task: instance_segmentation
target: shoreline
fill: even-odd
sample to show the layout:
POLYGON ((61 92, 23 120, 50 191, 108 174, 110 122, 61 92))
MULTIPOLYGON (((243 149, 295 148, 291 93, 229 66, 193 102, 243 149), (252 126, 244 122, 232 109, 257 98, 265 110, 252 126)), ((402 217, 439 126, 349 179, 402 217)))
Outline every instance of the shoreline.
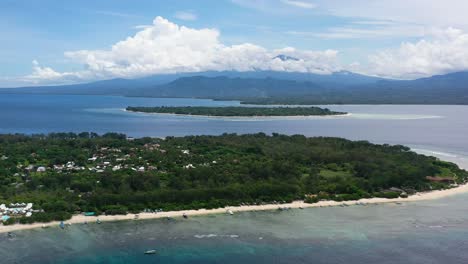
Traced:
MULTIPOLYGON (((310 208, 329 207, 378 204, 391 203, 414 202, 438 199, 460 194, 468 193, 468 183, 449 189, 418 193, 407 198, 396 198, 392 199, 382 198, 369 198, 352 201, 345 201, 341 202, 333 201, 322 201, 311 204, 306 203, 303 201, 295 201, 291 203, 279 204, 254 205, 242 206, 229 206, 224 208, 191 210, 173 211, 154 213, 139 213, 138 220, 157 219, 165 218, 169 217, 174 218, 182 218, 183 214, 189 217, 216 214, 227 214, 229 210, 235 213, 239 212, 270 211, 277 210, 280 208, 289 208, 293 209, 310 208)), ((125 215, 109 215, 93 216, 75 215, 63 223, 70 224, 74 224, 95 223, 98 219, 102 222, 109 222, 131 220, 135 220, 135 214, 129 214, 125 215)), ((47 227, 58 227, 60 221, 46 223, 22 224, 16 224, 8 226, 0 226, 0 233, 3 233, 47 227)))
POLYGON ((182 114, 170 113, 166 113, 148 112, 130 111, 122 107, 122 111, 130 113, 142 114, 163 115, 192 117, 209 118, 213 118, 220 119, 218 118, 233 119, 244 119, 248 118, 255 119, 269 119, 267 118, 274 119, 308 119, 312 118, 335 117, 347 117, 352 115, 352 113, 324 115, 303 115, 281 116, 227 116, 205 115, 182 114))

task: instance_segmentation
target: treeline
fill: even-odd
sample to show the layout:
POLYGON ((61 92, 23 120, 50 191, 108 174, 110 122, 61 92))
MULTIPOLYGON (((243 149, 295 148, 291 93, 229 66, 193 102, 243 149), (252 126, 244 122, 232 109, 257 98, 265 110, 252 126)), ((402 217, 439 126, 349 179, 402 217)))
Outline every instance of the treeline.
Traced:
POLYGON ((219 136, 199 136, 127 139, 126 135, 111 133, 100 136, 94 133, 57 133, 48 135, 0 135, 0 203, 33 202, 36 208, 44 211, 20 222, 44 221, 65 219, 75 213, 92 211, 97 213, 116 214, 160 208, 166 210, 209 208, 246 203, 253 204, 289 201, 302 198, 312 203, 321 199, 350 200, 366 197, 394 197, 400 195, 394 188, 409 192, 445 188, 448 183, 432 183, 426 180, 426 176, 451 176, 458 184, 466 181, 468 173, 452 163, 443 162, 435 158, 417 154, 404 146, 378 145, 367 142, 323 137, 309 138, 299 135, 288 136, 279 134, 267 135, 262 133, 249 135, 226 134, 219 136), (76 163, 77 170, 58 170, 53 166, 69 163, 76 163), (45 171, 37 171, 37 167, 45 167, 45 171))
POLYGON ((332 111, 326 108, 312 107, 238 107, 194 107, 190 106, 184 107, 168 107, 164 106, 160 107, 134 107, 130 106, 126 108, 127 111, 149 113, 157 113, 176 114, 191 115, 214 116, 281 116, 305 116, 328 115, 332 115, 347 114, 345 113, 332 111))

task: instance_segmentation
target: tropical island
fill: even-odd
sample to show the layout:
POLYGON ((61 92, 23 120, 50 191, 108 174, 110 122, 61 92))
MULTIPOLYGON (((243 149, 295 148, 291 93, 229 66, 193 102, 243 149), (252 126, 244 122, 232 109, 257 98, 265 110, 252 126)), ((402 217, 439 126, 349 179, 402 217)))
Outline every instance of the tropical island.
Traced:
POLYGON ((467 181, 468 173, 454 164, 412 152, 409 148, 399 145, 378 145, 367 142, 323 137, 310 138, 299 135, 288 136, 277 134, 267 135, 263 133, 247 135, 225 134, 218 136, 196 136, 157 138, 131 138, 122 134, 112 133, 101 135, 86 132, 81 134, 69 133, 57 133, 46 135, 0 135, 0 207, 4 225, 19 223, 47 222, 65 220, 77 214, 98 215, 123 215, 131 213, 221 208, 228 206, 273 204, 300 200, 310 204, 325 200, 345 201, 376 197, 387 198, 407 197, 417 192, 450 188, 467 181), (14 211, 8 206, 19 207, 14 211))
POLYGON ((239 117, 270 116, 319 116, 342 115, 347 113, 332 111, 326 108, 312 107, 196 107, 192 106, 176 107, 169 107, 165 106, 159 107, 134 107, 130 106, 126 108, 127 111, 136 112, 149 113, 172 114, 185 115, 208 116, 239 117))

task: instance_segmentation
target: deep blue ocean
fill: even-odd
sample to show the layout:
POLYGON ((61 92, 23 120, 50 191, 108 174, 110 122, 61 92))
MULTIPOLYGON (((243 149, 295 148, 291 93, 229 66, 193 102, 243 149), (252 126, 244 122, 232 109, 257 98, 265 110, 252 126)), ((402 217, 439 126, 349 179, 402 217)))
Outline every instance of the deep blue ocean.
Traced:
MULTIPOLYGON (((65 230, 54 228, 15 232, 15 238, 8 238, 6 234, 0 234, 0 263, 250 263, 468 263, 468 194, 437 200, 413 203, 296 210, 280 212, 255 212, 197 217, 188 219, 135 221, 71 226, 65 230), (157 255, 143 255, 144 250, 157 249, 157 255)), ((99 133, 120 132, 132 136, 178 136, 200 134, 275 132, 287 134, 303 134, 309 136, 333 136, 378 143, 405 144, 419 152, 449 160, 468 168, 468 106, 409 106, 389 105, 325 106, 333 110, 346 111, 352 114, 344 117, 284 118, 219 118, 130 113, 123 111, 126 106, 239 105, 239 102, 226 102, 192 99, 127 98, 121 97, 91 96, 9 95, 1 94, 0 99, 0 133, 33 133, 94 131, 99 133)))

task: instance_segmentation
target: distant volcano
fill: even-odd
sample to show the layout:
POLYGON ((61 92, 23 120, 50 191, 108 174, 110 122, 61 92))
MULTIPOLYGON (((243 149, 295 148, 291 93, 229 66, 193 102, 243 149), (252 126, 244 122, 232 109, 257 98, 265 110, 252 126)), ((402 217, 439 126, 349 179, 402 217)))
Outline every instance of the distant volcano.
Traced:
POLYGON ((280 59, 282 61, 299 61, 299 59, 294 57, 289 56, 281 54, 279 55, 278 55, 271 59, 274 59, 272 60, 276 59, 280 59))

